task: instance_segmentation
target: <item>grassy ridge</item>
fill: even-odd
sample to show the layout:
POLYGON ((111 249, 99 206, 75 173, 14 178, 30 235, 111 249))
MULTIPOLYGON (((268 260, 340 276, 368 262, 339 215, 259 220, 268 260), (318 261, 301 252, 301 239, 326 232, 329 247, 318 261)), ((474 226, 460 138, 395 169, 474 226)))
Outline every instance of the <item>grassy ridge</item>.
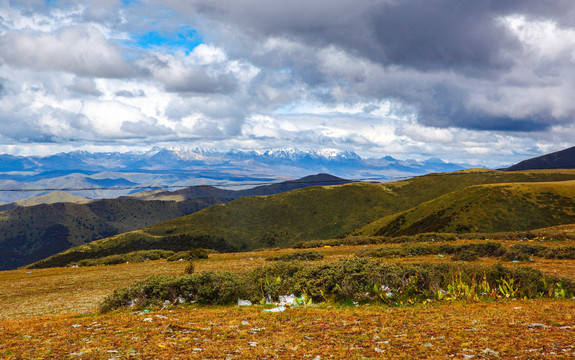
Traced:
MULTIPOLYGON (((431 205, 422 206, 412 218, 429 218, 430 209, 444 209, 447 204, 459 199, 450 199, 448 194, 476 185, 521 182, 527 190, 532 183, 575 180, 575 170, 508 172, 488 170, 469 170, 454 173, 432 174, 397 182, 380 184, 368 183, 356 183, 336 186, 312 187, 269 196, 242 198, 223 205, 216 205, 193 214, 167 221, 132 232, 73 249, 67 252, 67 257, 72 252, 85 257, 94 257, 94 248, 106 248, 111 254, 139 250, 137 242, 146 243, 146 249, 162 249, 180 251, 165 244, 166 238, 176 235, 184 235, 194 238, 222 239, 230 250, 245 250, 269 247, 288 247, 299 241, 343 237, 377 220, 385 226, 401 212, 430 201, 431 205)), ((506 208, 510 214, 517 209, 515 204, 521 204, 524 214, 517 218, 519 222, 527 218, 532 222, 522 227, 531 229, 567 223, 571 215, 566 209, 559 218, 555 215, 537 220, 531 212, 537 210, 538 201, 550 201, 554 204, 552 209, 557 209, 569 196, 560 194, 561 199, 554 199, 554 195, 546 195, 546 190, 541 190, 537 194, 543 197, 526 202, 515 196, 513 206, 506 208)), ((475 224, 470 224, 467 232, 476 231, 491 232, 503 227, 503 222, 509 214, 499 213, 494 206, 482 208, 485 212, 480 216, 478 223, 496 223, 475 228, 475 224)), ((491 191, 493 198, 492 203, 497 204, 503 193, 498 194, 499 188, 478 187, 467 196, 467 200, 484 202, 485 196, 481 191, 491 191)), ((427 226, 420 225, 409 229, 423 233, 427 226)), ((460 231, 446 226, 440 231, 460 231)), ((466 203, 462 200, 455 205, 464 208, 466 203)), ((466 225, 473 219, 470 212, 466 225)), ((198 247, 211 248, 203 243, 198 247)), ((370 233, 368 228, 361 233, 370 233)), ((183 242, 180 247, 190 245, 183 242)), ((513 185, 506 184, 505 189, 513 185)))
POLYGON ((489 233, 507 231, 525 231, 553 225, 569 224, 575 222, 575 182, 570 181, 563 182, 523 183, 473 186, 443 196, 401 213, 385 217, 365 226, 355 233, 359 235, 391 236, 410 235, 428 232, 442 232, 461 233, 480 232, 489 233))

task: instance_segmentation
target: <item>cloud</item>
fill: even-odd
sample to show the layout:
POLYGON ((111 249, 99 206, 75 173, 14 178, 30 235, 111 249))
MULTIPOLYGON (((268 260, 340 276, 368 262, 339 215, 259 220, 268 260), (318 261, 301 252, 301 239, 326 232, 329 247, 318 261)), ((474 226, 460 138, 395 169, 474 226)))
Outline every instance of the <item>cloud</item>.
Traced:
POLYGON ((115 96, 120 97, 134 98, 137 97, 145 97, 146 95, 144 91, 140 89, 136 90, 132 90, 134 91, 128 90, 120 90, 116 92, 115 91, 115 96))
POLYGON ((23 67, 45 71, 55 70, 73 73, 80 76, 109 78, 130 76, 134 74, 117 47, 111 45, 97 28, 87 25, 75 25, 62 28, 54 33, 49 33, 26 30, 18 32, 12 31, 7 33, 0 37, 0 58, 5 62, 15 67, 23 67))
POLYGON ((575 116, 575 7, 570 0, 511 0, 507 1, 421 0, 299 0, 270 2, 262 0, 201 0, 179 1, 61 0, 52 2, 30 0, 0 3, 0 122, 7 127, 0 142, 112 144, 142 146, 152 143, 187 141, 213 146, 278 147, 336 147, 368 154, 415 156, 436 155, 459 159, 496 158, 552 149, 569 143, 575 116))
POLYGON ((97 87, 93 79, 87 78, 81 78, 75 77, 73 84, 68 88, 73 91, 82 94, 94 96, 98 96, 102 95, 101 91, 97 87))
MULTIPOLYGON (((231 54, 245 57, 269 71, 281 68, 289 69, 291 78, 305 82, 317 99, 325 101, 352 101, 359 96, 375 96, 381 98, 393 98, 410 106, 419 113, 421 122, 430 126, 457 127, 487 131, 538 131, 549 129, 550 124, 568 121, 574 114, 570 104, 562 99, 561 92, 572 89, 572 36, 575 8, 569 1, 557 0, 542 5, 536 1, 512 1, 501 3, 484 0, 468 2, 459 0, 405 1, 341 1, 337 3, 322 1, 295 1, 270 4, 262 0, 254 0, 241 4, 231 1, 197 0, 183 3, 168 0, 169 5, 181 12, 208 17, 220 44, 227 47, 231 54), (550 85, 541 83, 541 77, 554 78, 555 84, 546 100, 534 98, 534 93, 545 94, 550 85), (510 24, 508 18, 522 18, 522 24, 510 24), (519 89, 512 82, 518 78, 525 82, 519 89), (528 113, 520 109, 531 109, 528 113)), ((261 85, 259 94, 273 94, 278 88, 261 85)))

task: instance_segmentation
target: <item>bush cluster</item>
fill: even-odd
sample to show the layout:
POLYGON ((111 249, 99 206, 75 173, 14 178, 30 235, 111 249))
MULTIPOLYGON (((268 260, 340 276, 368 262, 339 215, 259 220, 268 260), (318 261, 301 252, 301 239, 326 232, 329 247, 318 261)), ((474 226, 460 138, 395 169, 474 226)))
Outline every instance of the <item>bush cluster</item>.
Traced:
POLYGON ((571 246, 559 247, 550 247, 538 244, 516 244, 505 248, 500 242, 483 242, 481 243, 472 243, 459 245, 447 244, 411 243, 407 243, 400 245, 392 245, 375 249, 367 249, 361 250, 356 253, 356 257, 404 257, 430 255, 437 255, 441 254, 452 255, 451 259, 455 261, 461 260, 466 261, 472 261, 476 260, 480 257, 500 257, 505 260, 512 261, 529 261, 532 256, 536 256, 551 259, 575 259, 575 247, 571 246))
POLYGON ((189 261, 194 260, 207 259, 209 254, 208 250, 203 249, 199 248, 201 249, 194 249, 186 251, 183 251, 175 253, 167 258, 168 261, 174 261, 187 260, 189 261))
POLYGON ((423 233, 415 235, 391 237, 387 236, 352 236, 340 239, 318 240, 305 241, 296 243, 293 247, 295 249, 303 249, 318 248, 326 246, 345 246, 362 245, 385 244, 416 242, 438 242, 453 241, 457 240, 457 236, 455 234, 445 233, 423 233))
POLYGON ((548 247, 543 245, 535 244, 516 244, 509 247, 507 251, 503 256, 504 259, 510 261, 514 260, 521 261, 525 261, 529 260, 531 256, 535 256, 550 259, 575 259, 575 246, 548 247))
POLYGON ((523 240, 556 241, 571 240, 575 239, 572 235, 549 231, 549 233, 541 232, 546 234, 545 236, 537 235, 533 232, 528 231, 520 232, 477 233, 422 233, 414 235, 396 236, 350 236, 343 238, 324 240, 316 240, 297 242, 292 248, 301 249, 317 248, 327 246, 341 246, 362 245, 385 244, 416 242, 445 242, 459 240, 481 240, 486 239, 509 240, 523 240))
POLYGON ((302 250, 275 256, 265 258, 268 261, 311 261, 320 260, 324 258, 323 254, 317 251, 309 250, 302 250))
POLYGON ((412 256, 435 255, 441 254, 452 255, 452 260, 475 260, 479 257, 497 257, 505 254, 505 249, 500 243, 492 242, 485 242, 483 243, 474 243, 458 245, 448 244, 411 243, 399 245, 393 245, 375 249, 368 249, 362 250, 356 253, 356 257, 407 257, 412 256))
POLYGON ((84 259, 69 265, 74 266, 79 266, 84 267, 88 266, 111 265, 126 263, 140 262, 152 260, 164 259, 173 255, 174 251, 162 250, 143 250, 139 251, 136 251, 124 254, 111 255, 95 259, 84 259))
POLYGON ((381 301, 389 303, 412 302, 436 297, 438 292, 449 287, 457 279, 458 284, 469 284, 476 288, 480 278, 482 287, 498 291, 503 283, 514 284, 513 296, 520 297, 554 296, 559 287, 564 295, 575 292, 575 284, 572 280, 548 276, 535 269, 524 267, 507 268, 500 265, 485 266, 446 263, 440 264, 425 263, 421 264, 381 264, 371 260, 355 258, 327 264, 309 264, 305 266, 295 262, 282 262, 257 268, 247 273, 238 274, 221 271, 203 272, 180 276, 154 276, 116 291, 101 303, 100 310, 104 312, 128 305, 143 307, 168 301, 175 303, 182 300, 211 304, 231 304, 240 299, 248 299, 255 302, 268 298, 277 299, 281 295, 292 294, 301 294, 314 301, 334 301, 338 302, 353 301, 364 302, 381 301))

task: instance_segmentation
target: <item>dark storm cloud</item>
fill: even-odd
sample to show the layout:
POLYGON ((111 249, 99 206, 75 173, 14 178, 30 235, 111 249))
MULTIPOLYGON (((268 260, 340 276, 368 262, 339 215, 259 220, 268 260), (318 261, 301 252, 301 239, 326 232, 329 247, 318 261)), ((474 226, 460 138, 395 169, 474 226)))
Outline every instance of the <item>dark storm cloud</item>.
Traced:
MULTIPOLYGON (((279 3, 260 0, 238 2, 221 0, 197 0, 184 3, 171 2, 171 6, 192 16, 207 18, 214 23, 226 25, 212 27, 220 30, 218 41, 236 56, 247 57, 259 66, 273 71, 283 67, 290 69, 292 77, 306 83, 317 101, 331 102, 335 100, 326 88, 337 86, 346 88, 351 97, 364 96, 395 99, 417 110, 420 123, 431 126, 504 131, 539 131, 547 129, 552 125, 570 121, 570 115, 555 115, 563 112, 553 100, 542 103, 527 115, 511 107, 506 110, 479 109, 470 105, 470 98, 485 98, 523 82, 521 89, 541 90, 547 87, 540 84, 542 78, 551 79, 560 84, 554 91, 570 86, 573 61, 543 60, 536 58, 502 20, 506 16, 521 16, 534 21, 552 21, 565 28, 575 27, 575 7, 572 1, 556 0, 545 2, 530 0, 473 0, 338 1, 300 0, 279 3), (338 65, 341 71, 329 74, 321 58, 321 50, 339 48, 348 56, 371 62, 379 67, 366 72, 354 72, 361 64, 353 63, 338 65), (505 78, 510 72, 521 73, 511 81, 505 78), (413 72, 405 78, 393 73, 413 72)), ((335 51, 329 61, 331 66, 340 61, 335 51)), ((494 100, 494 106, 503 107, 506 99, 494 100)), ((520 101, 537 103, 539 99, 526 97, 520 101)))

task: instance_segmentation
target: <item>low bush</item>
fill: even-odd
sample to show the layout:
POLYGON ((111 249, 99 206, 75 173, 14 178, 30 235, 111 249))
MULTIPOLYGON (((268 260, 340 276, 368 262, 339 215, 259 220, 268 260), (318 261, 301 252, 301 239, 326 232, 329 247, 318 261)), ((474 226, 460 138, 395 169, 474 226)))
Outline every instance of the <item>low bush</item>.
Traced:
POLYGON ((164 250, 143 250, 139 251, 136 251, 124 254, 111 255, 100 258, 92 259, 84 259, 69 265, 74 266, 79 266, 83 267, 88 266, 111 265, 126 263, 140 262, 152 260, 164 259, 173 255, 174 251, 164 250))
POLYGON ((469 261, 476 260, 480 257, 495 257, 500 256, 505 253, 505 249, 500 243, 492 242, 483 242, 481 243, 475 243, 458 245, 448 244, 412 243, 407 243, 400 245, 392 245, 374 249, 364 249, 356 253, 356 257, 408 257, 413 256, 436 255, 442 254, 453 255, 452 259, 469 261))
POLYGON ((311 261, 320 260, 324 258, 323 254, 317 251, 309 250, 304 250, 300 251, 297 251, 276 256, 268 257, 265 259, 268 261, 311 261))
POLYGON ((303 265, 293 262, 282 262, 257 268, 250 272, 239 274, 220 271, 195 273, 181 276, 155 276, 116 291, 102 302, 100 308, 103 312, 127 305, 142 307, 169 301, 175 303, 182 299, 208 304, 231 304, 240 299, 248 299, 253 302, 269 298, 278 299, 279 295, 300 294, 314 301, 358 302, 411 303, 444 296, 474 300, 484 297, 524 297, 531 298, 541 296, 571 296, 575 290, 575 284, 572 280, 548 276, 535 269, 525 267, 507 268, 500 265, 486 266, 444 263, 440 264, 425 263, 419 264, 381 264, 371 260, 355 258, 332 263, 303 265))
POLYGON ((204 249, 194 249, 186 251, 178 252, 167 258, 168 261, 172 261, 187 260, 189 261, 194 260, 207 259, 208 257, 208 251, 204 249))
POLYGON ((315 240, 299 242, 291 247, 295 249, 301 249, 318 248, 326 246, 345 246, 362 245, 385 244, 392 244, 414 242, 438 242, 453 241, 457 240, 457 236, 455 234, 445 233, 424 233, 415 235, 391 237, 387 236, 351 236, 341 239, 315 240))

